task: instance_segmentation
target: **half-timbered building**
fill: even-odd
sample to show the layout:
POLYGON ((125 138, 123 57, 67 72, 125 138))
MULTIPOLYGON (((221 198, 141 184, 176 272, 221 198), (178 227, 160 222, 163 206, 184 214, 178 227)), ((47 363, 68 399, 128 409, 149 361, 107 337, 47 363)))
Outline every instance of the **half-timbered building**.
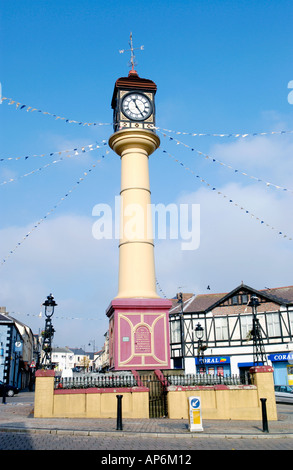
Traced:
POLYGON ((178 302, 175 301, 169 315, 170 329, 171 364, 173 368, 183 368, 186 373, 205 373, 221 375, 238 374, 245 374, 254 363, 253 314, 250 302, 251 296, 256 296, 259 302, 256 315, 260 329, 262 346, 264 353, 264 362, 273 366, 275 383, 280 385, 293 384, 293 286, 259 290, 242 284, 230 292, 224 293, 197 295, 190 294, 187 299, 183 295, 182 303, 178 295, 178 302), (200 325, 203 330, 202 339, 198 339, 196 329, 200 325))

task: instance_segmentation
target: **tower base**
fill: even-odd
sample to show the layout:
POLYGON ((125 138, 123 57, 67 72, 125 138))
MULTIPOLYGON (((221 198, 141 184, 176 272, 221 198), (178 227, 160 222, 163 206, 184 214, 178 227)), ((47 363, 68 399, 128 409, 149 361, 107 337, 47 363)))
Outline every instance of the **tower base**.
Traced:
POLYGON ((134 298, 128 299, 116 298, 111 303, 106 312, 109 319, 109 362, 111 370, 151 370, 159 368, 170 369, 170 349, 168 312, 172 305, 171 301, 163 299, 142 299, 134 298))

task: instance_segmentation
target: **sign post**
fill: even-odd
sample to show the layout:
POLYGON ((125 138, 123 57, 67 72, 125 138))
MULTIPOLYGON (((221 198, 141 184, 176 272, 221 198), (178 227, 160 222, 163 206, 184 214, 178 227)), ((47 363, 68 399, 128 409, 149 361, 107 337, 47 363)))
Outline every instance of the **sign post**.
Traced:
POLYGON ((196 431, 203 431, 202 421, 201 408, 201 401, 200 397, 189 397, 189 429, 191 432, 196 431))

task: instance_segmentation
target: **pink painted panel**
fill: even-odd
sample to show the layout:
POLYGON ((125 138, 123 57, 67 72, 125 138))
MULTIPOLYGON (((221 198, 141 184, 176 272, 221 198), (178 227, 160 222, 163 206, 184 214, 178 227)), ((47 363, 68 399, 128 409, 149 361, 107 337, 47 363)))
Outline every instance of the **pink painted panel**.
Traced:
POLYGON ((161 299, 114 299, 107 312, 108 316, 114 325, 110 334, 113 347, 113 351, 114 364, 109 366, 116 370, 128 370, 135 367, 139 369, 170 368, 169 349, 169 336, 168 311, 172 302, 161 299))
MULTIPOLYGON (((154 346, 154 353, 157 358, 161 360, 166 360, 166 350, 165 343, 159 339, 161 338, 159 337, 164 337, 165 335, 165 324, 166 318, 164 317, 159 319, 156 324, 156 340, 154 346)), ((169 343, 168 338, 169 340, 169 334, 166 339, 169 345, 169 343)), ((167 326, 167 330, 166 334, 168 331, 168 324, 167 326)), ((169 352, 169 348, 166 349, 168 350, 167 355, 169 352)))
POLYGON ((122 317, 120 317, 118 321, 119 321, 120 333, 120 342, 118 337, 120 352, 120 357, 121 361, 125 361, 130 357, 131 353, 131 343, 132 325, 128 322, 126 318, 122 317))

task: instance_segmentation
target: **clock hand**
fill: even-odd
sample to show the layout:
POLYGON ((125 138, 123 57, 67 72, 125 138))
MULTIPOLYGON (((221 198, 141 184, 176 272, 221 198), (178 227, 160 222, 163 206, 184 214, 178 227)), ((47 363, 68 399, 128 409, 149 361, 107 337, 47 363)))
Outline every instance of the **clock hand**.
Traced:
POLYGON ((135 105, 138 110, 140 113, 141 115, 142 113, 142 112, 138 106, 136 101, 138 100, 133 100, 135 101, 135 105))

